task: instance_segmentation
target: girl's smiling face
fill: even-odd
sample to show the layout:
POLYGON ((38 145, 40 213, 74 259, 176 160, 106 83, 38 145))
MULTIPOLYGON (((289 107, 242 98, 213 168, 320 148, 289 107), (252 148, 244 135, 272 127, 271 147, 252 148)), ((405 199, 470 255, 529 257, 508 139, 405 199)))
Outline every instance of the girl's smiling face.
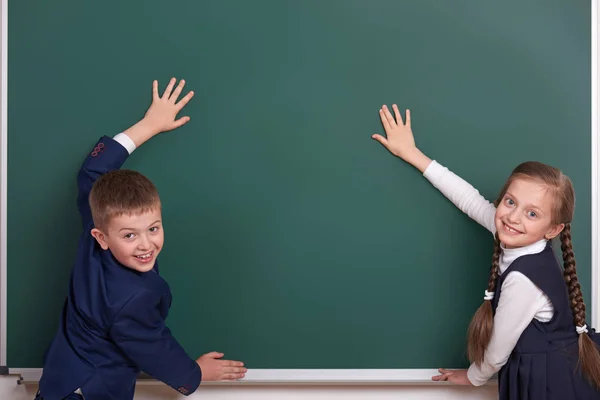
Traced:
POLYGON ((512 248, 523 247, 534 243, 542 239, 552 239, 562 231, 564 224, 554 224, 553 219, 553 191, 548 189, 546 185, 531 179, 516 178, 512 181, 498 205, 495 216, 495 224, 499 238, 506 248, 512 248))

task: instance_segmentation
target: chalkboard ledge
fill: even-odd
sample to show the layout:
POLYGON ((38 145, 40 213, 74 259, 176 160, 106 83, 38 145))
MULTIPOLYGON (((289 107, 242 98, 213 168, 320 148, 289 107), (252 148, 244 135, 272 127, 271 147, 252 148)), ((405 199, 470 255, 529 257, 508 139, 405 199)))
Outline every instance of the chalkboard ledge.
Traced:
MULTIPOLYGON (((433 382, 430 378, 438 373, 436 369, 249 369, 244 379, 231 382, 203 382, 202 386, 263 385, 448 385, 448 382, 433 382)), ((42 373, 42 369, 10 369, 10 374, 17 376, 20 384, 34 384, 38 382, 42 373)), ((137 380, 137 385, 163 385, 163 383, 146 376, 137 380)), ((497 380, 489 380, 488 385, 497 385, 497 380)))

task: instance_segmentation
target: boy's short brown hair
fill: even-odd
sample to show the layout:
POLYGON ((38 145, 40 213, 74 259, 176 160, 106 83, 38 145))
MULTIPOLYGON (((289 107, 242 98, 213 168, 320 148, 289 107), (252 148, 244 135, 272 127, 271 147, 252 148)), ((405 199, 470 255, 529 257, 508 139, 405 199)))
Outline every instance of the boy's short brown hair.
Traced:
POLYGON ((139 214, 161 208, 160 198, 157 190, 153 183, 143 175, 138 172, 130 170, 116 170, 108 173, 99 178, 94 184, 90 193, 89 200, 93 220, 96 228, 105 228, 112 218, 120 216, 124 214, 139 214))

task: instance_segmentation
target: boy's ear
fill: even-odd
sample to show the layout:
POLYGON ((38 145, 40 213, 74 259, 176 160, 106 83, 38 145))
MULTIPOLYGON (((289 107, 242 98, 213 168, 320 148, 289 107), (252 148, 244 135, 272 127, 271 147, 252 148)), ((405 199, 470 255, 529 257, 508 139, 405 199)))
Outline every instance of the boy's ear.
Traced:
POLYGON ((106 235, 100 230, 96 228, 93 228, 90 233, 97 241, 103 250, 107 250, 108 248, 108 244, 106 240, 106 235))
POLYGON ((563 223, 561 224, 555 225, 552 227, 550 229, 545 235, 546 239, 550 240, 554 238, 561 233, 565 226, 565 224, 563 223))

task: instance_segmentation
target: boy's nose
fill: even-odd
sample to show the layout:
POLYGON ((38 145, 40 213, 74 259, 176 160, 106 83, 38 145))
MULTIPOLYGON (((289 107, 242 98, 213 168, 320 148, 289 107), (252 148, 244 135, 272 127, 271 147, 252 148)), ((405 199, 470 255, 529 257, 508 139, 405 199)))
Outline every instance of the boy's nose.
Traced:
POLYGON ((142 236, 138 244, 138 249, 143 250, 149 250, 150 248, 150 241, 146 236, 142 236))

